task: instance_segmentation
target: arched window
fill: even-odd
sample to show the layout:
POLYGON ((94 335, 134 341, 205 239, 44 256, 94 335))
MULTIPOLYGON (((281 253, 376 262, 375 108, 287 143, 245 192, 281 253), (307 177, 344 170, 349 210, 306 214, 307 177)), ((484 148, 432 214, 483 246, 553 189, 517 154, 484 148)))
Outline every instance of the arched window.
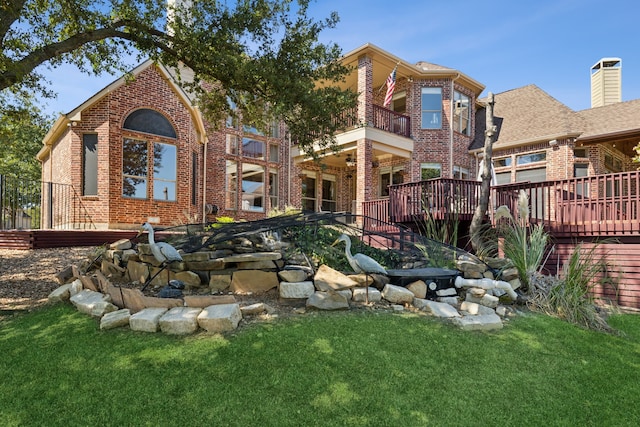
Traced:
POLYGON ((176 138, 176 132, 171 124, 163 115, 156 111, 149 109, 139 109, 132 112, 125 120, 123 127, 125 129, 161 136, 172 138, 176 138))

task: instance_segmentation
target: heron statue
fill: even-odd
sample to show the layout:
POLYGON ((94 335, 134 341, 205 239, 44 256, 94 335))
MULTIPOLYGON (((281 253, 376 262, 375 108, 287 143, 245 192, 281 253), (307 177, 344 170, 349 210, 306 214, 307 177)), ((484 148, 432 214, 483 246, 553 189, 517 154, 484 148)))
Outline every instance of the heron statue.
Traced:
POLYGON ((145 229, 148 233, 148 240, 151 252, 156 260, 161 263, 161 268, 154 276, 147 280, 142 289, 143 292, 151 281, 172 262, 177 261, 183 261, 182 257, 176 249, 168 243, 164 242, 155 242, 153 227, 146 221, 141 227, 138 236, 144 233, 145 229))
POLYGON ((365 285, 366 287, 366 302, 368 305, 368 278, 370 274, 380 274, 387 275, 387 271, 375 260, 365 254, 359 253, 352 255, 351 250, 351 240, 346 234, 342 234, 331 246, 335 246, 340 242, 345 242, 345 254, 348 261, 353 270, 357 273, 364 273, 367 278, 365 285))

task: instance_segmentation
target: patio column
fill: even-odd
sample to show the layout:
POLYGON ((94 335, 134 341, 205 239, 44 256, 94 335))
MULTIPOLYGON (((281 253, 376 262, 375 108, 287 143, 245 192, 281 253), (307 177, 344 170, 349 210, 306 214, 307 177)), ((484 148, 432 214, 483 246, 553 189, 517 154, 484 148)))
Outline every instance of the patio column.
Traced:
POLYGON ((357 162, 356 167, 357 171, 356 188, 356 214, 361 215, 363 214, 362 203, 365 201, 372 200, 373 191, 371 183, 372 183, 372 141, 369 139, 362 139, 357 142, 356 158, 357 162))
POLYGON ((372 59, 365 55, 358 58, 358 105, 357 114, 359 123, 366 125, 370 125, 373 121, 373 66, 372 59))

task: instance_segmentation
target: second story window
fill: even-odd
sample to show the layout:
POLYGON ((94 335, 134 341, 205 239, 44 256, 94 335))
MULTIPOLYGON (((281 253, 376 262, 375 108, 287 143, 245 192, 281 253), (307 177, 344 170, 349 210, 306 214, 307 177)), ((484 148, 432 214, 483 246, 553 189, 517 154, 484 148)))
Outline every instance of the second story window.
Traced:
POLYGON ((470 135, 469 123, 470 125, 470 114, 471 110, 470 105, 470 98, 462 93, 455 91, 454 94, 454 108, 453 121, 454 131, 461 133, 465 135, 470 135))
POLYGON ((430 88, 432 87, 426 87, 421 89, 421 129, 441 129, 442 117, 442 89, 438 87, 430 88))

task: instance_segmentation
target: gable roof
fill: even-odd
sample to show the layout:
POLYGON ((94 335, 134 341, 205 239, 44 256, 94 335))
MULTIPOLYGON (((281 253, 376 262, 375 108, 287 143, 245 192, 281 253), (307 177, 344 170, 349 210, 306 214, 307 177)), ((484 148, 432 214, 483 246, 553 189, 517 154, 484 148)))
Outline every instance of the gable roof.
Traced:
MULTIPOLYGON (((584 127, 582 120, 574 111, 551 96, 535 85, 531 84, 523 87, 496 94, 494 98, 494 124, 497 128, 496 138, 494 144, 494 148, 503 148, 528 144, 554 139, 578 136, 584 127)), ((481 107, 476 110, 476 133, 469 150, 481 149, 484 145, 484 132, 486 128, 486 109, 481 107)), ((478 100, 486 106, 486 98, 478 100)))
POLYGON ((640 99, 616 103, 600 107, 579 111, 575 114, 582 119, 585 126, 578 140, 587 140, 610 135, 617 135, 627 132, 640 132, 640 99))
MULTIPOLYGON (((170 69, 162 64, 156 63, 149 59, 134 68, 128 75, 124 75, 103 88, 81 104, 68 113, 60 115, 56 120, 43 139, 43 146, 36 156, 38 160, 44 160, 47 156, 52 146, 55 142, 66 130, 69 125, 73 122, 82 120, 82 112, 94 105, 110 93, 124 85, 128 82, 131 76, 135 77, 150 67, 155 66, 156 68, 164 78, 189 110, 196 126, 202 143, 206 138, 206 132, 202 117, 198 108, 194 103, 192 98, 178 82, 175 71, 170 69)), ((181 74, 185 79, 190 77, 184 75, 184 70, 181 74)))

